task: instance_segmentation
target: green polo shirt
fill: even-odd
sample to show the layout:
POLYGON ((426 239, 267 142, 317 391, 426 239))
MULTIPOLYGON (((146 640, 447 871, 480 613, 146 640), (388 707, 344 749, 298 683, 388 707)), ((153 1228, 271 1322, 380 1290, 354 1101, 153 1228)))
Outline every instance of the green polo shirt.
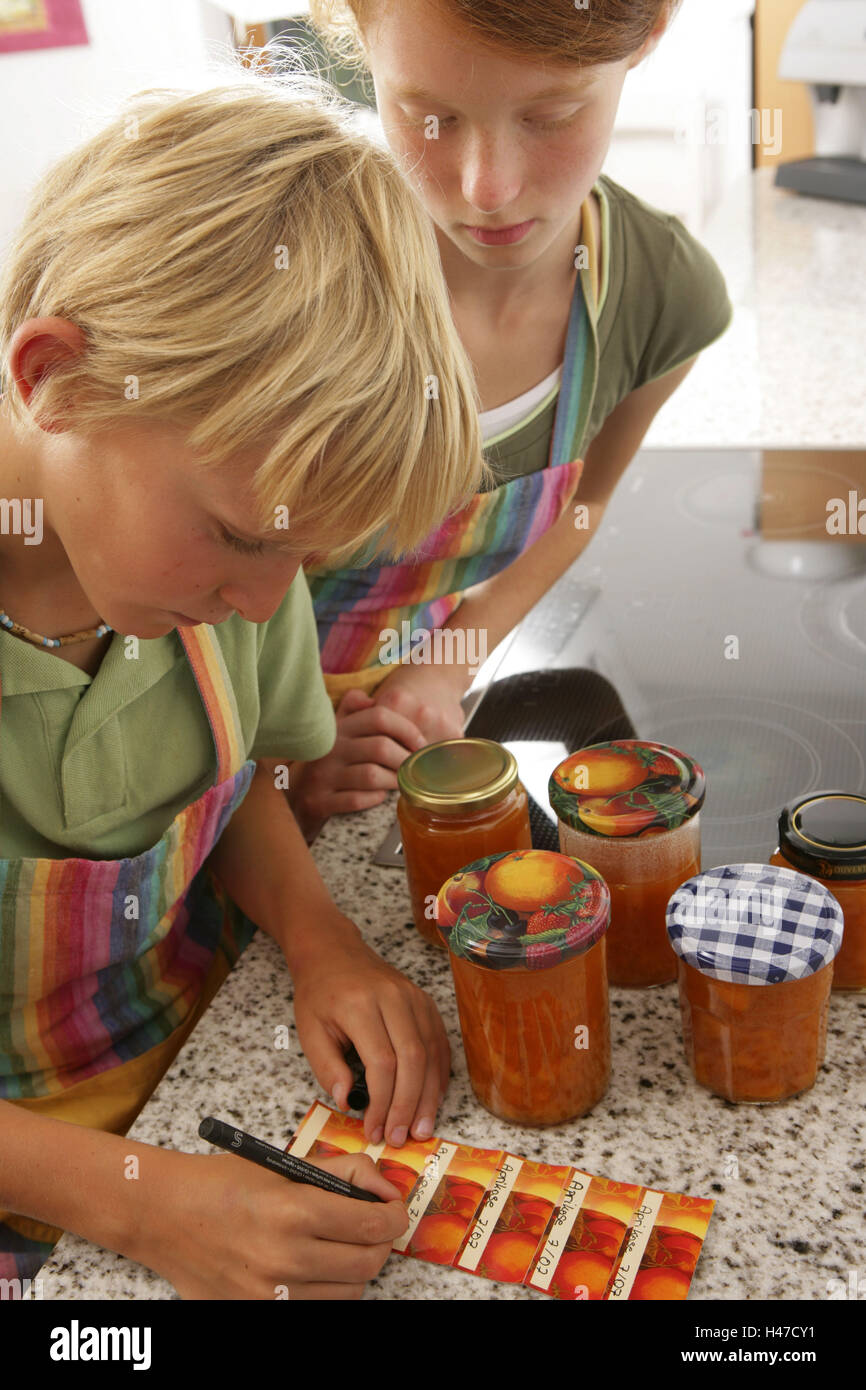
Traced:
MULTIPOLYGON (((176 816, 214 784, 216 757, 210 726, 189 661, 176 630, 161 638, 139 641, 137 658, 127 659, 123 635, 115 634, 95 677, 0 628, 0 860, 25 857, 113 859, 140 854, 157 843, 176 816)), ((275 615, 266 623, 255 625, 235 615, 214 628, 235 693, 247 757, 310 760, 326 755, 335 742, 336 724, 319 665, 316 631, 305 575, 300 570, 275 615)))
MULTIPOLYGON (((677 217, 649 205, 603 174, 593 188, 600 202, 602 268, 598 320, 598 379, 587 425, 573 457, 583 457, 608 416, 630 392, 680 366, 717 339, 729 326, 733 312, 723 276, 712 256, 677 217)), ((496 474, 494 485, 547 468, 560 387, 556 385, 525 421, 484 443, 485 456, 496 474)))

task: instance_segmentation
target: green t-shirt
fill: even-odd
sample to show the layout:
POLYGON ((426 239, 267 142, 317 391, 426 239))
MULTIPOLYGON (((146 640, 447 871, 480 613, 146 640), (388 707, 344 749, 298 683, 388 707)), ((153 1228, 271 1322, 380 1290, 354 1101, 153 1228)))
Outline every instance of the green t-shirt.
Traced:
MULTIPOLYGON (((597 387, 584 437, 572 455, 580 458, 601 429, 607 417, 630 392, 683 364, 719 337, 729 325, 733 312, 723 277, 713 257, 676 217, 650 206, 603 174, 594 187, 600 201, 602 264, 600 304, 597 326, 599 354, 597 387)), ((485 455, 499 483, 544 469, 548 463, 559 389, 556 385, 527 420, 485 443, 485 455)))
MULTIPOLYGON (((0 859, 25 857, 113 859, 141 854, 158 842, 176 816, 213 784, 217 759, 210 727, 189 661, 177 633, 138 642, 139 657, 127 659, 123 635, 115 634, 95 676, 0 629, 0 675, 3 689, 0 711, 0 859)), ((258 626, 235 615, 214 628, 235 693, 248 758, 316 759, 331 750, 336 736, 335 719, 322 677, 311 602, 303 570, 299 572, 271 620, 258 626)))

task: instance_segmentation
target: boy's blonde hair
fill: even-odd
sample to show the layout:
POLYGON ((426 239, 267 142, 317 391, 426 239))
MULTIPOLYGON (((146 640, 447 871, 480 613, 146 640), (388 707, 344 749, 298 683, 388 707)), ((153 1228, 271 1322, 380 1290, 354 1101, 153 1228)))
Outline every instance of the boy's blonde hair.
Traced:
POLYGON ((278 75, 239 68, 224 85, 200 92, 140 92, 104 130, 58 163, 39 184, 0 278, 0 367, 16 327, 28 318, 58 315, 80 326, 88 348, 42 377, 27 408, 6 381, 6 398, 16 429, 57 419, 85 434, 153 421, 180 426, 204 467, 225 465, 242 448, 269 449, 252 482, 262 530, 272 525, 281 505, 309 544, 337 564, 367 545, 369 556, 409 552, 486 481, 473 372, 452 320, 433 228, 391 154, 359 132, 352 107, 317 76, 295 70, 278 75))

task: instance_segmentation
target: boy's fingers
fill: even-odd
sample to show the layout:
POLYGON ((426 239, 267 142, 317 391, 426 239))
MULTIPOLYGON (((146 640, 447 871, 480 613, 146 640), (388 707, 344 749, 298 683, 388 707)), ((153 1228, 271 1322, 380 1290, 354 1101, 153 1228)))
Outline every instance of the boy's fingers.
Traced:
POLYGON ((383 1198, 386 1203, 402 1200, 401 1190, 382 1175, 369 1155, 361 1153, 353 1153, 327 1159, 315 1160, 316 1164, 359 1187, 374 1193, 383 1198))
POLYGON ((304 1029, 302 1044, 303 1050, 318 1081, 331 1096, 338 1109, 346 1110, 348 1094, 353 1082, 352 1072, 345 1059, 342 1047, 319 1021, 314 1017, 304 1029))
POLYGON ((407 756, 407 750, 388 739, 378 737, 350 741, 341 751, 345 760, 341 765, 340 789, 377 790, 390 790, 397 786, 397 771, 407 756))
POLYGON ((428 1020, 419 1021, 409 999, 402 993, 382 1002, 384 1022, 397 1060, 397 1069, 385 1126, 385 1137, 388 1143, 398 1147, 406 1141, 410 1127, 418 1115, 418 1108, 428 1080, 432 1080, 429 1090, 438 1094, 438 1060, 433 1045, 432 1029, 428 1020))
POLYGON ((427 1063, 421 1093, 417 1103, 415 1115, 409 1127, 410 1135, 417 1140, 428 1140, 433 1135, 440 1098, 444 1092, 442 1081, 443 1043, 447 1067, 450 1072, 450 1052, 444 1027, 432 1002, 425 999, 416 1010, 417 1027, 426 1047, 427 1063))
POLYGON ((336 710, 336 715, 348 714, 368 707, 374 703, 372 697, 358 687, 345 692, 336 710))
POLYGON ((401 750, 401 760, 410 751, 425 746, 426 740, 419 725, 403 715, 380 706, 373 705, 341 718, 337 735, 354 743, 376 737, 393 741, 401 750))

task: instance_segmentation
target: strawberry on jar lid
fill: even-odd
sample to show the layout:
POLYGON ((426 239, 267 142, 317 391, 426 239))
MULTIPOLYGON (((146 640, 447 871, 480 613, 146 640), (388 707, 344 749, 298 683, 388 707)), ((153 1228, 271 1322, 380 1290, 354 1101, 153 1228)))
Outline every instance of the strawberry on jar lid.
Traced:
POLYGON ((632 837, 662 833, 675 829, 698 812, 704 800, 706 785, 704 772, 696 760, 669 746, 655 742, 623 739, 592 744, 570 755, 553 770, 548 787, 549 801, 561 822, 577 830, 603 837, 632 837))
POLYGON ((490 969, 514 968, 545 969, 586 951, 607 932, 610 915, 610 893, 602 876, 585 862, 559 853, 530 849, 504 852, 483 857, 463 867, 443 884, 437 899, 436 918, 439 932, 453 954, 490 969))

